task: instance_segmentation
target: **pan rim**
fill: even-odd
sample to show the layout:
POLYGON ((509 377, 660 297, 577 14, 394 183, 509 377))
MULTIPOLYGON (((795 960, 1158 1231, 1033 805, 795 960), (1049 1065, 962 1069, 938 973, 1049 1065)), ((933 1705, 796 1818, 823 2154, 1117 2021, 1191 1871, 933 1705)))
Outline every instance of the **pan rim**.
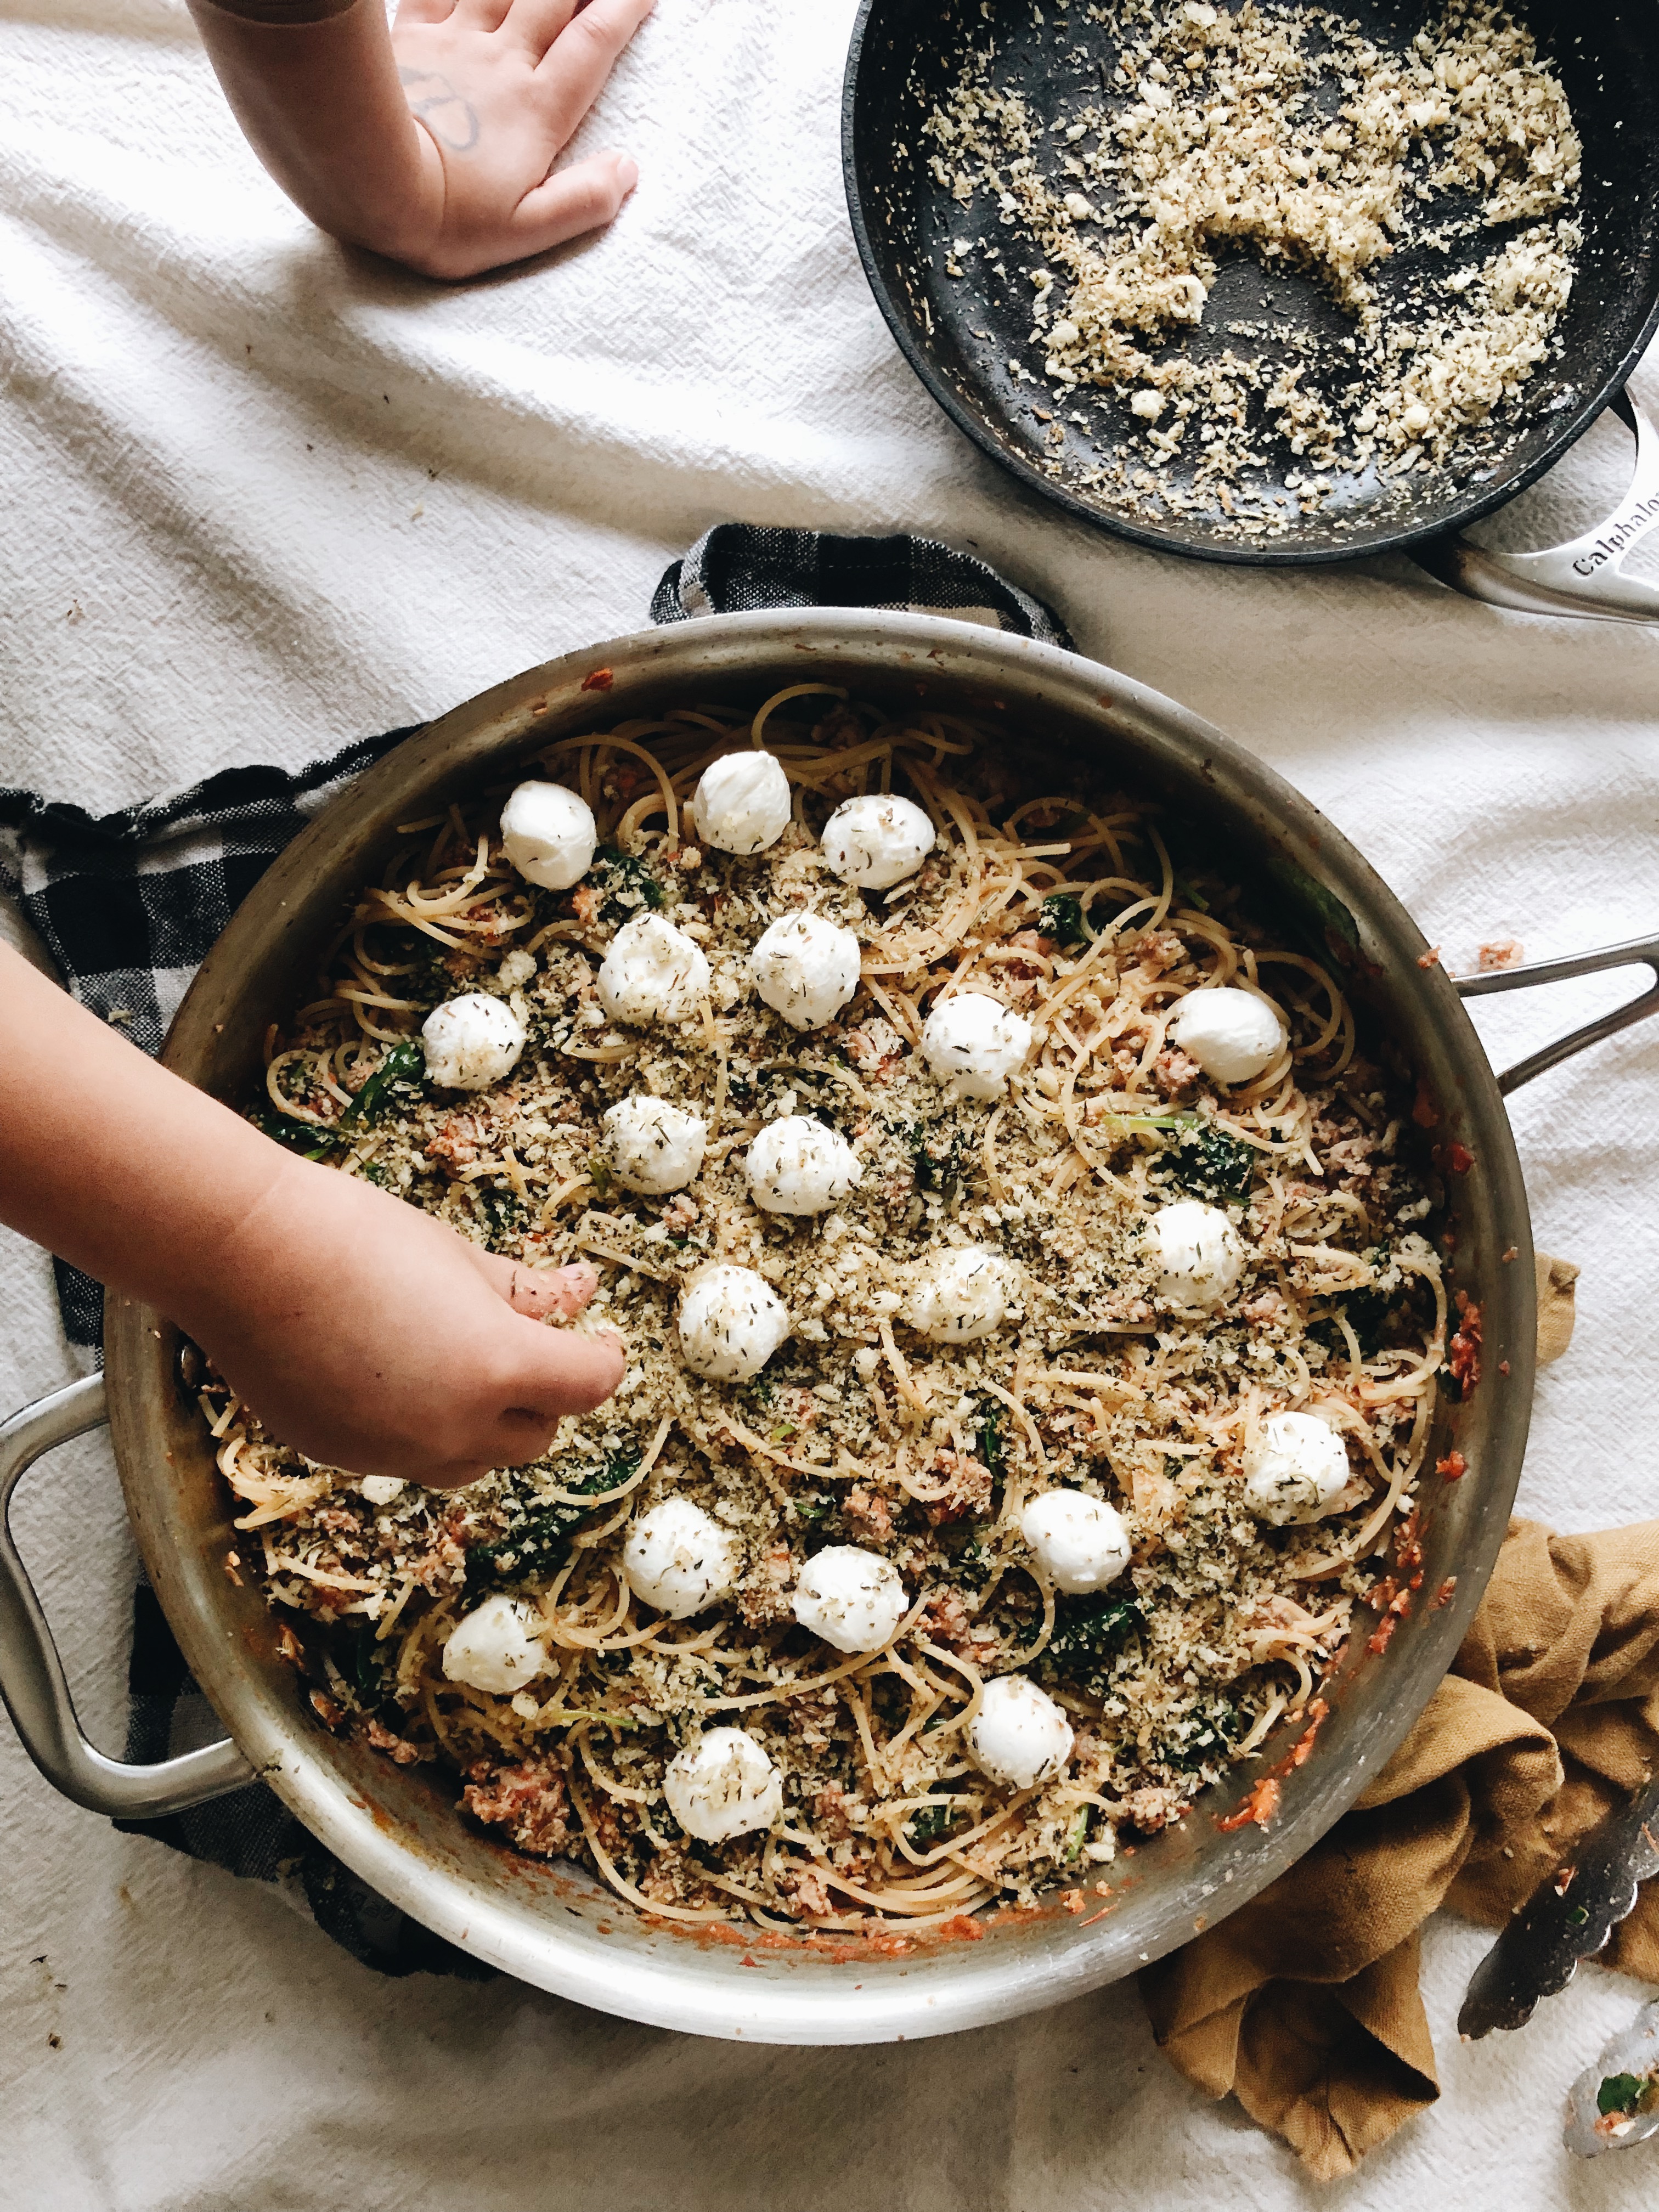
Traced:
MULTIPOLYGON (((524 1980, 601 2009, 673 2029, 775 2044, 860 2044, 949 2033, 1032 2011, 1133 1973, 1141 1957, 1160 1956, 1189 1938, 1200 1893, 1192 1870, 1179 1873, 1158 1918, 1133 1902, 1096 1929, 995 1929, 996 1942, 955 1945, 952 1955, 860 1966, 858 1980, 833 1963, 710 1954, 687 1940, 595 1942, 563 1917, 578 1910, 524 1862, 492 1885, 465 1862, 450 1826, 434 1838, 398 1823, 397 1771, 366 1751, 354 1766, 343 1747, 297 1717, 298 1687, 257 1647, 222 1572, 216 1529, 192 1519, 187 1459, 211 1448, 179 1422, 171 1365, 175 1334, 147 1310, 112 1298, 107 1309, 112 1418, 122 1480, 145 1562, 192 1673, 255 1765, 297 1815, 355 1871, 428 1927, 524 1980), (184 1441, 178 1467, 162 1462, 161 1443, 184 1441)), ((1425 943, 1407 911, 1358 850, 1304 795, 1211 724, 1146 685, 1073 653, 948 619, 885 611, 787 609, 706 618, 604 641, 512 678, 413 734, 319 815, 255 886, 182 1004, 167 1045, 168 1062, 211 1084, 216 1024, 248 989, 244 957, 301 939, 322 893, 307 877, 331 852, 358 849, 413 776, 476 778, 482 766, 530 750, 550 720, 592 708, 596 684, 611 712, 662 672, 746 683, 807 653, 863 660, 884 682, 937 678, 1050 691, 1088 721, 1111 709, 1146 761, 1167 757, 1251 823, 1261 818, 1358 911, 1367 942, 1405 957, 1425 943)), ((1408 988, 1419 1006, 1411 1042, 1438 1049, 1457 1077, 1443 1103, 1483 1151, 1481 1207, 1523 1263, 1493 1275, 1487 1341, 1492 1358, 1507 1346, 1516 1374, 1476 1415, 1490 1441, 1449 1601, 1407 1624, 1418 1660, 1385 1678, 1402 1696, 1366 1695, 1364 1738, 1340 1764, 1315 1759, 1303 1771, 1311 1785, 1274 1826, 1229 1836, 1228 1906, 1245 1902, 1327 1832, 1417 1717, 1454 1655, 1499 1550, 1524 1452, 1531 1404, 1533 1297, 1528 1212, 1512 1133, 1478 1036, 1443 971, 1413 963, 1408 988)), ((1223 1877, 1220 1853, 1204 1869, 1214 1894, 1223 1877)), ((475 1863, 490 1846, 463 1838, 475 1863)))
POLYGON ((1659 328, 1659 254, 1649 276, 1648 303, 1640 325, 1616 365, 1576 410, 1562 410, 1562 428, 1521 469, 1499 474, 1498 483, 1456 502, 1442 519, 1414 526, 1376 528, 1347 545, 1298 550, 1281 547, 1179 544, 1155 527, 1115 514, 1054 480, 1003 443, 935 368, 917 335, 914 323, 891 290, 879 265, 860 180, 855 118, 866 39, 873 20, 892 0, 860 0, 843 77, 842 107, 842 167, 850 222, 867 283, 902 354, 933 401, 984 453, 1042 499, 1097 529, 1167 556, 1242 568, 1341 568, 1455 538, 1508 504, 1547 474, 1590 428, 1626 385, 1659 328))

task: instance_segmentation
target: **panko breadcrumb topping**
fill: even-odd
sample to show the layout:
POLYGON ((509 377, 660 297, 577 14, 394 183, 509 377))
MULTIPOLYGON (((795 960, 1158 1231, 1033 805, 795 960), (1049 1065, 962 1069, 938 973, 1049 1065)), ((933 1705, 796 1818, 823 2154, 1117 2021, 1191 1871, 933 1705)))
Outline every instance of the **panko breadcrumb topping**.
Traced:
POLYGON ((1486 0, 1450 0, 1439 21, 1395 49, 1334 11, 1248 0, 1235 10, 1201 0, 1128 0, 1128 5, 1061 7, 1051 17, 1056 54, 1094 27, 1104 54, 1096 92, 1049 115, 1000 77, 994 44, 969 53, 956 86, 924 125, 931 171, 970 218, 992 214, 1001 236, 959 238, 945 266, 957 278, 975 253, 991 269, 1006 266, 1012 231, 1032 247, 1030 358, 1054 395, 1048 441, 1064 449, 1080 398, 1127 407, 1144 459, 1091 465, 1071 453, 1069 477, 1153 514, 1202 514, 1225 534, 1266 537, 1327 506, 1334 482, 1395 484, 1449 462, 1493 464, 1515 433, 1518 398, 1552 348, 1583 237, 1575 218, 1581 149, 1564 90, 1526 29, 1486 0), (1204 321, 1222 261, 1239 252, 1316 280, 1352 325, 1344 338, 1286 323, 1227 325, 1237 346, 1190 351, 1181 341, 1204 321))
POLYGON ((259 1116, 273 1133, 528 1266, 591 1259, 604 1279, 586 1325, 619 1328, 630 1358, 615 1400, 562 1427, 548 1457, 447 1494, 359 1480, 287 1449, 214 1381, 202 1400, 237 1507, 236 1566, 258 1578, 324 1716, 399 1763, 436 1759, 459 1777, 463 1810, 524 1852, 576 1856, 650 1914, 853 1930, 942 1923, 993 1900, 1025 1902, 1170 1821, 1313 1696, 1408 1522, 1446 1352, 1446 1291, 1424 1223, 1437 1191, 1406 1070, 1364 1031, 1328 963, 1297 943, 1295 915, 1256 911, 1196 827, 1082 780, 1045 739, 927 713, 897 720, 822 687, 790 690, 753 720, 790 781, 792 815, 774 846, 744 857, 685 843, 678 809, 709 763, 749 743, 748 719, 703 706, 552 746, 538 764, 593 809, 600 842, 581 881, 556 890, 516 874, 501 844, 499 794, 416 823, 347 923, 319 994, 271 1044, 259 1116), (855 933, 861 973, 849 1004, 803 1032, 754 991, 748 955, 766 928, 809 911, 855 933), (672 925, 707 962, 708 982, 686 1018, 641 1024, 607 1011, 599 972, 617 936, 647 915, 672 925), (885 890, 844 883, 818 840, 840 801, 902 790, 926 814, 936 843, 915 872, 885 890), (510 1076, 481 1093, 437 1087, 416 1039, 432 1009, 468 992, 511 1000, 527 1039, 510 1076), (1168 1036, 1182 999, 1218 984, 1261 995, 1285 1029, 1254 1079, 1219 1085, 1168 1036), (1030 1040, 994 1097, 964 1096, 921 1048, 929 1012, 969 988, 1017 1015, 1030 1040), (757 1206, 744 1163, 764 1131, 793 1116, 837 1139, 860 1172, 816 1216, 757 1206), (653 1194, 620 1182, 605 1117, 632 1097, 694 1113, 707 1140, 686 1187, 653 1194), (1317 1492, 1323 1518, 1279 1522, 1250 1504, 1268 1422, 1288 1413, 1312 1421, 1347 1479, 1317 1492), (1154 1220, 1189 1205, 1214 1212, 1242 1258, 1203 1311, 1163 1296, 1154 1220), (756 1328, 762 1291, 779 1311, 742 1358, 690 1366, 690 1294, 712 1275, 750 1290, 721 1326, 756 1328))

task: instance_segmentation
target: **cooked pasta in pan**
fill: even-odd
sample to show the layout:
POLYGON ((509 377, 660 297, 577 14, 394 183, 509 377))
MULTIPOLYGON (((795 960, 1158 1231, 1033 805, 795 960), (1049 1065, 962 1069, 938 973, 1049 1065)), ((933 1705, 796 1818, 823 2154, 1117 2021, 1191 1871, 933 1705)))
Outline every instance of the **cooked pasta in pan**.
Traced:
POLYGON ((1406 1073, 1357 1023, 1334 963, 1240 885, 1192 825, 1046 763, 1041 734, 878 708, 804 684, 747 713, 700 704, 550 746, 517 785, 404 828, 399 854, 350 915, 317 997, 270 1039, 261 1115, 274 1132, 529 1266, 590 1260, 601 1284, 583 1323, 620 1332, 629 1366, 614 1400, 562 1427, 548 1457, 447 1494, 313 1465, 280 1443, 211 1379, 203 1401, 238 1508, 235 1567, 262 1583, 326 1724, 458 1774, 465 1811, 523 1851, 582 1860, 647 1913, 847 1930, 931 1925, 1087 1879, 1258 1747, 1280 1714, 1308 1707, 1353 1614, 1405 1552, 1447 1344, 1446 1292, 1425 1223, 1438 1189, 1406 1073))

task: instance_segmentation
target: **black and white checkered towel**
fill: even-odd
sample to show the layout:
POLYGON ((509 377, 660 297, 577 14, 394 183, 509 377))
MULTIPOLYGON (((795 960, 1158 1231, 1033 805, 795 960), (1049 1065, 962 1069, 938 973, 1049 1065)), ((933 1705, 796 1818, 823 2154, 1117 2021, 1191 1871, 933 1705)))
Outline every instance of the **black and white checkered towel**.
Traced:
POLYGON ((1069 649, 1073 640, 1054 611, 975 556, 931 539, 905 535, 866 538, 732 523, 714 526, 665 573, 652 599, 651 619, 659 624, 716 613, 773 611, 806 606, 891 609, 945 615, 1069 649))
MULTIPOLYGON (((101 817, 23 790, 0 790, 0 889, 17 900, 77 999, 155 1054, 197 969, 246 893, 281 850, 348 783, 411 732, 403 727, 357 743, 295 775, 269 766, 228 769, 177 795, 101 817)), ((726 523, 712 528, 664 574, 652 601, 651 617, 659 624, 714 613, 812 605, 893 607, 945 614, 1061 647, 1071 640, 1055 614, 975 556, 924 538, 843 537, 726 523)), ((365 1963, 392 1974, 432 1970, 483 1978, 492 1972, 413 1922, 362 1883, 301 1826, 262 1783, 164 1820, 118 1823, 247 1878, 281 1882, 325 1931, 365 1963)), ((210 1740, 220 1731, 186 1668, 152 1590, 142 1584, 134 1597, 127 1758, 148 1764, 210 1740)), ((88 1361, 101 1358, 102 1291, 84 1273, 55 1261, 60 1310, 69 1341, 88 1361)))

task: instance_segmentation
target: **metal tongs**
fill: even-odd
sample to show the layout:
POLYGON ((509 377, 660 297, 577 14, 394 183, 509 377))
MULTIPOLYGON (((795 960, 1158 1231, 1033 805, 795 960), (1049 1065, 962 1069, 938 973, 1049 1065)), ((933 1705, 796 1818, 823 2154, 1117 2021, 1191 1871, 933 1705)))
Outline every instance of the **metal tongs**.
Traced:
MULTIPOLYGON (((1633 1909, 1641 1882, 1659 1873, 1659 1777, 1655 1778, 1625 1807, 1609 1814, 1581 1844, 1576 1855, 1542 1885, 1529 1905, 1504 1929, 1471 1979, 1457 2026, 1467 2039, 1479 2039, 1495 2028, 1516 2029, 1528 2021, 1539 2001, 1567 1987, 1581 1961, 1601 1951, 1615 1927, 1633 1909)), ((1564 2140, 1568 2148, 1584 2157, 1640 2142, 1659 2131, 1659 2001, 1607 2044, 1597 2062, 1579 2076, 1571 2094, 1564 2140)))

